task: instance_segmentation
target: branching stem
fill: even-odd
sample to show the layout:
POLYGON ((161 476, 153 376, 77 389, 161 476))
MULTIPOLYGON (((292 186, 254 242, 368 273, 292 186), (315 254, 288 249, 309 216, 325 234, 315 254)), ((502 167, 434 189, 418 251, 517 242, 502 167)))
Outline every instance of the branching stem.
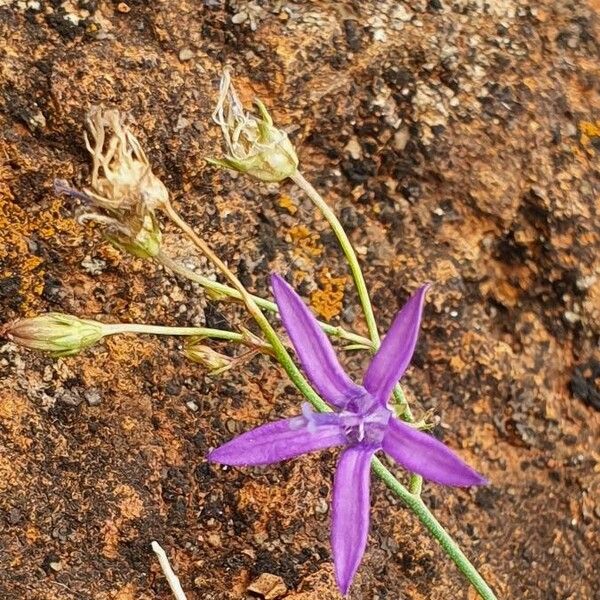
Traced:
MULTIPOLYGON (((315 391, 298 368, 280 338, 259 307, 243 285, 231 271, 214 253, 205 241, 197 235, 175 210, 172 206, 168 205, 165 210, 170 219, 176 224, 227 279, 240 294, 241 298, 273 349, 273 353, 286 372, 292 382, 318 412, 332 412, 330 408, 315 391)), ((451 537, 439 523, 422 500, 399 482, 395 477, 378 459, 373 458, 373 470, 395 495, 399 497, 415 514, 478 592, 483 600, 498 600, 485 581, 451 537)))
MULTIPOLYGON (((231 298, 241 300, 241 294, 234 288, 212 280, 193 271, 178 263, 161 251, 156 258, 158 262, 171 271, 183 277, 200 285, 211 292, 231 298)), ((349 331, 340 326, 333 326, 327 323, 319 321, 319 323, 322 329, 330 336, 348 341, 363 347, 372 348, 372 343, 368 338, 349 331)), ((277 314, 278 310, 277 305, 273 302, 251 294, 251 299, 262 309, 277 314)))

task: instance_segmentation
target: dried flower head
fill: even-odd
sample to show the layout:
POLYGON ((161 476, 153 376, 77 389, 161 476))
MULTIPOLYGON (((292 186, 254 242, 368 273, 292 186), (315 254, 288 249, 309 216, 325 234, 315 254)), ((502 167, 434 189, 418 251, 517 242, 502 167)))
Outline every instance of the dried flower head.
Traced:
POLYGON ((149 161, 139 142, 124 122, 117 110, 104 110, 99 107, 94 107, 87 116, 87 125, 91 138, 84 134, 86 146, 92 157, 93 163, 91 189, 85 189, 86 194, 94 199, 97 206, 110 210, 130 210, 137 207, 139 212, 152 211, 169 204, 168 192, 164 184, 153 174, 149 161))
POLYGON ((85 135, 86 146, 91 154, 93 163, 91 186, 82 192, 69 186, 66 181, 55 180, 55 191, 60 194, 66 194, 81 200, 85 203, 78 217, 79 222, 94 221, 106 227, 105 237, 115 246, 140 258, 150 258, 159 254, 162 237, 159 224, 155 214, 157 208, 165 207, 169 203, 168 191, 162 182, 153 174, 148 160, 138 140, 124 123, 118 111, 93 108, 86 119, 91 138, 85 135))
POLYGON ((54 189, 57 194, 63 194, 78 198, 84 202, 84 206, 79 212, 77 219, 80 223, 91 221, 101 224, 104 228, 105 238, 116 247, 139 258, 151 258, 157 256, 160 251, 162 236, 159 223, 153 211, 147 210, 138 215, 138 206, 132 210, 113 210, 105 209, 101 212, 88 210, 96 201, 87 194, 69 186, 65 180, 55 180, 54 189))
POLYGON ((274 127, 272 119, 263 103, 255 99, 260 116, 245 112, 232 84, 229 72, 225 71, 221 79, 219 99, 212 118, 221 128, 226 143, 228 154, 222 159, 207 159, 212 164, 245 173, 265 182, 278 182, 294 174, 298 166, 298 158, 286 132, 274 127))
POLYGON ((83 319, 67 314, 50 312, 33 317, 16 321, 3 327, 0 333, 16 344, 32 349, 46 351, 57 357, 74 355, 99 341, 106 333, 104 325, 95 321, 83 319))

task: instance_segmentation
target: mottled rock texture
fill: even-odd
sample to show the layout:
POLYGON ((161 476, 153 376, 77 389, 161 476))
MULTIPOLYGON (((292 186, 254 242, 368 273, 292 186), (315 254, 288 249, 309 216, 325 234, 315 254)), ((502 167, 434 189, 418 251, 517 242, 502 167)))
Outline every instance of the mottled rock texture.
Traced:
MULTIPOLYGON (((237 326, 250 323, 240 308, 207 300, 202 292, 151 264, 117 253, 94 228, 73 221, 74 202, 52 195, 55 176, 83 185, 90 167, 82 136, 84 114, 97 103, 127 111, 154 167, 178 207, 255 292, 266 295, 269 270, 285 273, 326 318, 364 332, 356 297, 338 248, 325 223, 293 185, 265 186, 209 168, 203 158, 220 152, 219 133, 210 121, 222 65, 229 64, 245 101, 260 95, 296 144, 304 173, 323 192, 350 231, 363 263, 383 332, 407 295, 426 279, 433 282, 417 356, 404 382, 417 415, 435 414, 435 432, 492 480, 489 487, 464 492, 425 485, 425 499, 504 599, 579 600, 598 598, 599 506, 600 298, 598 169, 600 152, 599 0, 466 0, 259 2, 205 0, 53 1, 0 1, 0 322, 50 309, 110 321, 237 326)), ((0 598, 9 600, 163 600, 171 597, 148 544, 155 538, 168 550, 190 599, 239 599, 262 572, 283 578, 289 600, 339 599, 333 582, 328 535, 328 506, 334 451, 263 469, 219 469, 204 462, 206 450, 261 422, 297 412, 301 399, 267 357, 215 380, 182 357, 177 340, 123 337, 110 339, 79 356, 58 361, 5 344, 0 349, 0 598)), ((473 591, 411 515, 378 483, 374 483, 370 545, 351 594, 351 599, 474 599, 473 591)), ((211 271, 188 243, 167 226, 165 250, 201 271, 211 271)), ((347 363, 359 374, 365 358, 351 353, 347 363)))

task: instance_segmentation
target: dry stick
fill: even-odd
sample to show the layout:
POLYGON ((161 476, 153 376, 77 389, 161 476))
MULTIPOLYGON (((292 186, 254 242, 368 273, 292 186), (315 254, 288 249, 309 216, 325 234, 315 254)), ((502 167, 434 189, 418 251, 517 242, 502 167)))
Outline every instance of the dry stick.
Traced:
MULTIPOLYGON (((179 215, 171 205, 167 204, 164 209, 169 218, 192 240, 197 247, 223 274, 239 292, 248 310, 254 318, 273 348, 275 356, 297 388, 318 412, 332 412, 330 408, 315 391, 298 368, 277 334, 265 316, 241 283, 229 269, 214 253, 203 239, 199 237, 179 215)), ((391 472, 376 457, 372 461, 373 470, 392 492, 400 498, 416 515, 431 534, 440 544, 459 569, 472 584, 483 600, 498 600, 486 582, 452 538, 435 518, 423 501, 401 484, 391 472)))
MULTIPOLYGON (((366 282, 355 251, 342 225, 334 212, 312 185, 300 172, 296 171, 290 178, 302 189, 328 222, 337 238, 348 263, 355 285, 363 311, 374 351, 378 349, 381 342, 366 282)), ((393 393, 394 397, 402 408, 401 418, 410 423, 414 423, 414 418, 401 386, 397 383, 394 388, 393 393)), ((410 481, 410 489, 416 496, 421 494, 423 478, 417 474, 411 474, 410 481)))
POLYGON ((173 593, 176 599, 177 600, 187 600, 178 578, 174 572, 170 564, 167 556, 163 548, 155 540, 151 544, 152 549, 157 556, 162 570, 173 593))

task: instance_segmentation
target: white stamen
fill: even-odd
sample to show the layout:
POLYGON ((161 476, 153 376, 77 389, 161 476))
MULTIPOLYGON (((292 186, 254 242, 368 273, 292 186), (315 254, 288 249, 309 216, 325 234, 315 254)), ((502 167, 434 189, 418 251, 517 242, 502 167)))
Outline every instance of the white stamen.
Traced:
POLYGON ((302 404, 302 414, 306 422, 307 428, 310 433, 315 433, 317 428, 315 420, 315 414, 311 406, 307 401, 302 404))

